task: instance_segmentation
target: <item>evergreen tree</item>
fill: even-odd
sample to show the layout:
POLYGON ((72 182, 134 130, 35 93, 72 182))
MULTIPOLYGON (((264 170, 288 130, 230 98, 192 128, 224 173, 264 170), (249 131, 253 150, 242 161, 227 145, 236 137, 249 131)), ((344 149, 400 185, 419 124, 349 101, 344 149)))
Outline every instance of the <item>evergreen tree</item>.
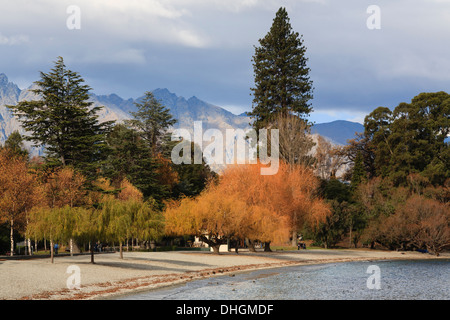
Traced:
POLYGON ((364 125, 365 129, 364 134, 370 143, 377 146, 373 151, 374 163, 374 170, 377 176, 385 176, 389 173, 388 169, 389 161, 393 154, 393 150, 391 145, 390 136, 391 132, 390 127, 392 120, 392 113, 389 108, 379 107, 365 117, 364 125))
POLYGON ((361 152, 372 155, 370 163, 373 170, 371 176, 387 177, 397 186, 406 184, 408 175, 412 173, 421 173, 435 185, 442 184, 450 177, 450 152, 449 143, 444 141, 450 133, 450 95, 444 92, 435 93, 422 93, 412 99, 410 103, 401 103, 391 112, 388 108, 382 107, 377 108, 366 117, 364 124, 365 128, 364 137, 359 144, 361 152))
POLYGON ((255 81, 255 88, 251 89, 254 95, 253 106, 253 110, 248 114, 255 119, 253 126, 256 130, 267 126, 273 119, 273 115, 281 112, 286 113, 291 113, 300 116, 308 115, 313 110, 308 100, 312 99, 312 82, 309 78, 310 69, 306 66, 308 60, 305 56, 306 48, 303 44, 303 39, 297 32, 293 32, 287 12, 284 8, 280 8, 277 13, 269 32, 265 37, 259 40, 260 47, 255 47, 255 55, 253 56, 255 81))
POLYGON ((152 92, 146 92, 142 102, 134 103, 139 111, 130 113, 135 118, 126 122, 135 128, 139 131, 141 136, 151 148, 154 157, 158 152, 162 152, 162 145, 168 129, 176 123, 176 119, 170 114, 170 110, 161 104, 154 96, 152 92))
POLYGON ((25 159, 28 159, 28 155, 29 155, 28 151, 26 150, 24 146, 23 141, 24 140, 20 133, 16 130, 16 131, 12 132, 6 141, 4 147, 12 152, 13 155, 21 157, 25 159))
POLYGON ((390 142, 393 147, 393 153, 389 163, 390 175, 396 185, 402 184, 406 184, 406 178, 410 173, 419 172, 424 173, 433 184, 443 184, 446 179, 450 178, 450 145, 444 141, 450 133, 450 95, 444 92, 438 92, 434 93, 422 93, 412 99, 410 103, 401 103, 394 109, 393 116, 393 120, 390 126, 390 142))
POLYGON ((365 181, 366 177, 366 175, 364 167, 364 160, 361 152, 358 152, 355 159, 354 164, 354 166, 352 172, 352 177, 351 182, 352 188, 356 188, 361 182, 365 181))
POLYGON ((107 142, 111 151, 103 168, 104 175, 112 180, 113 184, 119 183, 125 178, 143 193, 145 199, 151 197, 157 200, 160 200, 168 195, 168 191, 163 188, 158 182, 157 171, 158 165, 155 160, 151 155, 150 149, 137 131, 122 124, 116 124, 107 137, 107 142))
POLYGON ((80 170, 89 178, 94 178, 101 161, 105 159, 106 152, 105 135, 113 122, 99 123, 97 113, 102 107, 92 107, 92 102, 89 102, 89 92, 91 88, 85 84, 81 76, 77 73, 67 69, 61 56, 55 63, 54 68, 48 73, 40 72, 41 80, 34 82, 39 88, 32 90, 40 99, 36 101, 23 101, 14 106, 9 106, 20 120, 23 127, 31 134, 27 139, 33 141, 36 146, 46 146, 46 160, 49 165, 70 165, 80 170))
MULTIPOLYGON (((213 171, 210 168, 206 163, 204 157, 201 164, 195 164, 194 159, 195 149, 200 148, 192 142, 188 141, 185 141, 181 143, 191 144, 191 164, 185 164, 173 165, 174 168, 178 175, 179 182, 175 186, 173 192, 173 197, 179 197, 183 195, 188 196, 196 196, 200 194, 205 188, 210 180, 217 178, 217 174, 213 171)), ((184 156, 181 153, 180 156, 184 156)))

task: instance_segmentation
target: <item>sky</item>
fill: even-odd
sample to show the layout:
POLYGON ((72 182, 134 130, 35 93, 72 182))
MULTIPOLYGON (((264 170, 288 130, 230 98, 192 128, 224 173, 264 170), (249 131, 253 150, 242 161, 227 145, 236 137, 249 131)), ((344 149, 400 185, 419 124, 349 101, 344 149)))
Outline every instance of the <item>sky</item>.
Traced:
POLYGON ((254 85, 252 57, 259 40, 267 34, 279 7, 286 7, 293 30, 302 35, 314 88, 313 111, 309 120, 319 123, 341 119, 362 123, 365 116, 380 105, 394 109, 400 102, 408 102, 420 92, 446 91, 450 84, 450 0, 213 0, 0 0, 0 73, 4 73, 23 90, 39 78, 39 71, 49 72, 58 56, 62 56, 68 68, 80 73, 95 94, 117 94, 125 99, 141 97, 146 91, 163 88, 186 98, 194 96, 238 114, 252 109, 251 89, 254 85), (371 10, 374 4, 380 11, 371 10))

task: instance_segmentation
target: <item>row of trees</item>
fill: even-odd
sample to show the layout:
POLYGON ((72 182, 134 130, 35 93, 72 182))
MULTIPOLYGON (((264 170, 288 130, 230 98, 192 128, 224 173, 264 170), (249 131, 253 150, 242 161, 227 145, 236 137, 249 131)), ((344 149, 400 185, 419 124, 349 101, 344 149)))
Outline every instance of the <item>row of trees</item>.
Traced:
POLYGON ((41 72, 41 80, 36 82, 38 88, 33 91, 40 100, 23 101, 14 106, 9 106, 27 131, 26 139, 34 142, 35 146, 45 147, 45 158, 35 157, 30 159, 23 146, 22 138, 17 131, 12 134, 1 149, 0 166, 0 224, 9 223, 12 256, 14 249, 14 233, 19 232, 28 239, 73 242, 113 241, 120 244, 126 239, 137 238, 143 240, 154 239, 162 233, 161 212, 165 199, 176 198, 183 194, 195 195, 199 193, 214 174, 205 163, 192 165, 174 166, 168 157, 171 146, 167 132, 175 122, 168 110, 157 101, 149 91, 136 105, 137 111, 132 113, 132 119, 122 123, 100 122, 98 118, 99 107, 93 107, 89 99, 89 88, 78 74, 67 69, 61 56, 55 63, 55 67, 48 73, 41 72))
MULTIPOLYGON (((255 128, 283 128, 282 159, 285 163, 278 175, 265 179, 256 174, 256 167, 247 166, 240 169, 227 170, 218 183, 209 182, 214 176, 204 164, 173 166, 167 156, 172 146, 167 137, 167 131, 175 122, 168 111, 155 100, 148 92, 132 114, 134 119, 121 124, 110 122, 99 123, 97 113, 100 107, 93 107, 89 100, 89 88, 78 73, 67 69, 61 56, 55 63, 55 67, 48 73, 42 73, 34 93, 41 99, 32 101, 24 101, 11 108, 29 134, 29 139, 39 146, 45 146, 47 153, 43 164, 38 171, 44 186, 52 180, 51 174, 72 167, 74 176, 82 174, 83 201, 73 198, 70 204, 58 202, 50 196, 52 202, 34 211, 36 205, 22 211, 28 219, 27 230, 37 236, 51 235, 52 240, 75 238, 79 239, 110 238, 111 206, 108 186, 98 182, 105 178, 116 189, 115 198, 120 197, 121 182, 128 181, 141 192, 144 203, 152 203, 151 209, 163 210, 167 200, 181 196, 192 197, 182 199, 180 209, 170 200, 165 213, 167 232, 174 234, 197 234, 209 240, 213 246, 227 237, 247 237, 252 240, 270 242, 290 234, 295 242, 298 227, 310 219, 322 220, 329 212, 326 206, 317 199, 317 181, 306 167, 313 163, 309 152, 313 144, 306 134, 310 126, 299 116, 307 114, 312 110, 308 101, 312 98, 312 84, 309 79, 303 42, 292 30, 285 9, 280 8, 268 35, 262 39, 254 57, 257 86, 254 90, 256 106, 252 113, 255 128), (193 221, 179 227, 176 222, 184 216, 180 213, 187 207, 194 207, 189 212, 197 223, 208 224, 191 228, 193 221), (272 64, 279 70, 275 73, 263 68, 272 64), (246 178, 247 187, 243 189, 237 186, 246 178), (269 88, 273 91, 270 100, 265 92, 269 88), (221 221, 225 211, 231 220, 221 221), (271 196, 274 187, 278 189, 276 196, 271 196), (241 223, 232 225, 237 218, 241 223), (303 149, 295 150, 300 143, 303 149), (224 226, 218 230, 214 225, 224 226), (263 63, 269 60, 275 63, 263 63)), ((118 228, 111 228, 121 235, 118 228)))
POLYGON ((402 103, 392 112, 386 108, 378 108, 365 119, 365 131, 344 147, 335 147, 321 137, 315 144, 309 134, 311 126, 305 118, 311 112, 312 84, 307 66, 306 49, 298 33, 293 32, 285 9, 280 7, 269 32, 255 49, 254 61, 255 83, 252 116, 254 129, 279 129, 280 168, 275 176, 260 176, 261 164, 230 167, 220 177, 216 177, 205 164, 173 165, 168 157, 173 146, 168 137, 167 132, 175 122, 168 111, 148 92, 132 114, 134 119, 121 124, 98 121, 97 110, 88 101, 90 89, 78 74, 66 69, 63 59, 59 58, 51 72, 42 74, 35 93, 41 98, 37 101, 25 101, 10 107, 18 117, 36 145, 45 145, 47 153, 43 161, 27 161, 23 154, 20 135, 15 134, 10 137, 0 159, 0 220, 9 222, 12 236, 14 229, 23 231, 28 239, 35 237, 90 242, 98 240, 121 242, 130 237, 149 239, 161 233, 172 235, 197 235, 217 252, 219 245, 228 239, 249 239, 250 246, 256 240, 266 242, 296 240, 298 231, 313 239, 319 244, 329 247, 348 237, 348 246, 365 243, 373 247, 377 244, 393 249, 425 249, 438 253, 449 245, 449 144, 444 140, 449 134, 449 95, 444 92, 419 94, 410 104, 402 103), (350 184, 339 181, 336 176, 344 164, 350 166, 344 177, 350 184))
POLYGON ((37 241, 43 239, 50 241, 51 258, 53 263, 53 243, 69 243, 71 254, 75 243, 82 244, 90 244, 93 262, 94 243, 101 241, 119 244, 122 258, 122 244, 126 239, 138 238, 144 241, 158 238, 161 234, 163 221, 160 211, 156 209, 155 201, 148 200, 144 201, 143 194, 126 179, 122 180, 118 188, 111 185, 111 181, 105 178, 100 178, 90 183, 91 189, 85 189, 86 177, 69 167, 59 168, 47 174, 36 164, 32 165, 27 163, 26 159, 13 153, 11 149, 5 148, 0 151, 0 182, 2 187, 0 191, 0 209, 2 213, 2 220, 7 220, 10 225, 11 256, 14 251, 14 230, 22 232, 26 240, 29 252, 31 252, 31 240, 37 241))

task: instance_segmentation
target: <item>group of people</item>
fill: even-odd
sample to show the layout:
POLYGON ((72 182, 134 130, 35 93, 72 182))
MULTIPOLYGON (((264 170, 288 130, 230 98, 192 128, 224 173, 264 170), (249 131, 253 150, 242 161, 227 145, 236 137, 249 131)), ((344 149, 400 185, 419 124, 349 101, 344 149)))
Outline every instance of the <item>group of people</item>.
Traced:
MULTIPOLYGON (((99 243, 95 243, 94 248, 94 252, 102 252, 103 245, 100 241, 99 243)), ((58 254, 59 245, 56 242, 53 247, 54 249, 54 253, 57 254, 58 254)))

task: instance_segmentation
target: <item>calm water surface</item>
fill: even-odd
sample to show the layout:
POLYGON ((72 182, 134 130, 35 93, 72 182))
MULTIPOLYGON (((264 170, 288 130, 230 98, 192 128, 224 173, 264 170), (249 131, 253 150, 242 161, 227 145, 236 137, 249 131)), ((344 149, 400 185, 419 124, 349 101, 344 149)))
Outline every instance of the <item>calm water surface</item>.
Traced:
POLYGON ((312 299, 319 300, 357 300, 361 299, 368 300, 450 300, 450 259, 438 260, 386 261, 358 262, 288 267, 237 274, 233 276, 223 276, 189 282, 183 285, 120 297, 120 299, 145 300, 199 300, 203 299, 214 300, 270 300, 308 300, 312 299), (379 269, 380 289, 368 289, 367 280, 373 273, 367 273, 369 266, 377 265, 379 269))

